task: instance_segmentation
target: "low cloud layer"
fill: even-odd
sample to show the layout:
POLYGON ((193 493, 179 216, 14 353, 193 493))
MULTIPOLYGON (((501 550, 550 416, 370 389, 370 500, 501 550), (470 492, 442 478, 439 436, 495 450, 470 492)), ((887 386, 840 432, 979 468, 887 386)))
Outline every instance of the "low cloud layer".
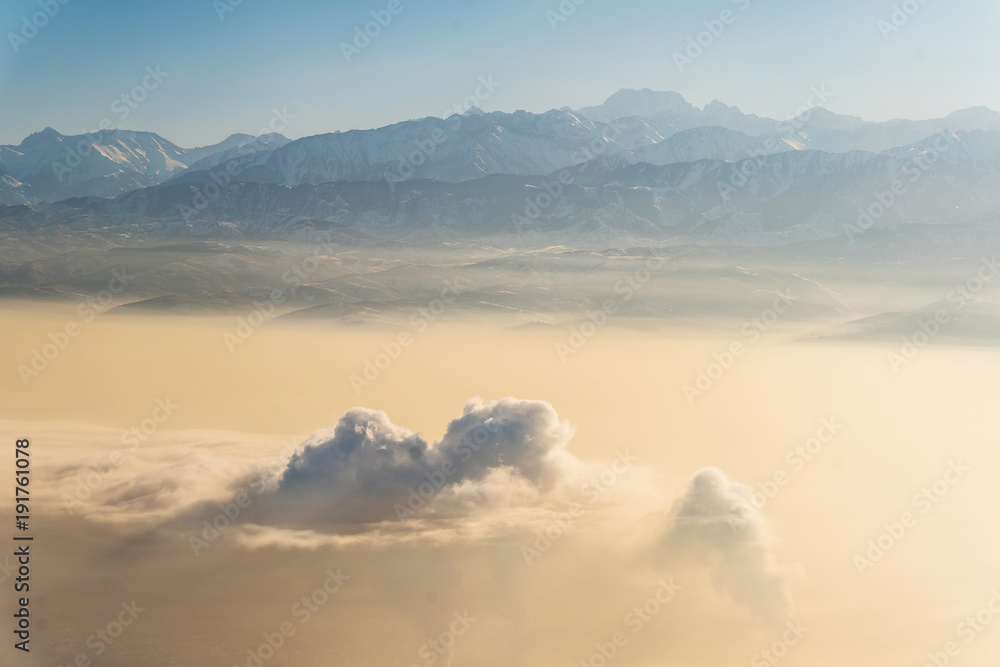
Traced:
MULTIPOLYGON (((673 633, 634 651, 636 658, 653 658, 685 641, 682 628, 711 619, 743 618, 746 626, 786 617, 791 610, 788 572, 775 562, 767 521, 744 500, 745 489, 716 468, 699 471, 684 485, 637 460, 624 441, 607 448, 605 461, 584 461, 571 454, 572 427, 546 402, 510 398, 488 401, 471 399, 435 443, 392 421, 384 412, 359 407, 346 412, 332 429, 318 431, 295 445, 231 434, 179 432, 159 434, 105 474, 72 505, 74 525, 104 535, 91 557, 97 559, 110 545, 121 552, 120 565, 136 583, 153 571, 219 588, 220 601, 242 595, 244 583, 266 575, 249 602, 272 614, 270 587, 297 600, 297 572, 321 573, 340 566, 353 578, 327 623, 313 625, 318 643, 344 632, 356 612, 392 618, 403 659, 411 661, 407 626, 426 638, 441 632, 455 611, 475 610, 480 638, 455 654, 481 664, 540 664, 586 647, 620 626, 622 615, 654 594, 663 580, 677 583, 681 590, 659 621, 673 633), (538 632, 565 639, 534 643, 538 632), (606 607, 597 613, 590 606, 597 595, 606 607)), ((48 504, 54 508, 106 459, 104 432, 87 439, 74 431, 58 458, 53 446, 48 504)), ((171 609, 170 591, 134 583, 146 593, 161 610, 171 609)))

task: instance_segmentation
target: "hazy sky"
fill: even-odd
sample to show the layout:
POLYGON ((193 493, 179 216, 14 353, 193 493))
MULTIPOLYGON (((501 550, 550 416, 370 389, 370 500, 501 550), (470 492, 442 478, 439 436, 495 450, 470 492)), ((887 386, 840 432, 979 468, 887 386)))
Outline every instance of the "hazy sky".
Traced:
POLYGON ((284 133, 296 137, 337 130, 375 127, 414 117, 439 115, 474 92, 480 77, 491 77, 502 85, 480 105, 487 110, 544 109, 595 104, 623 87, 678 91, 699 106, 716 98, 750 112, 782 118, 805 102, 812 86, 824 85, 834 94, 826 107, 875 121, 895 117, 928 118, 978 104, 1000 109, 1000 89, 989 81, 1000 65, 999 6, 990 0, 928 1, 885 38, 877 23, 891 18, 894 0, 853 0, 834 3, 785 0, 719 0, 711 2, 585 0, 553 26, 551 16, 560 16, 559 0, 484 0, 400 1, 401 10, 349 64, 340 45, 354 40, 355 30, 389 5, 389 0, 273 0, 69 1, 31 38, 21 41, 25 18, 41 11, 38 0, 9 0, 0 6, 0 143, 18 143, 26 135, 49 125, 67 134, 93 130, 107 117, 119 128, 153 130, 184 146, 215 142, 236 131, 257 133, 278 107, 296 116, 284 133), (679 72, 672 55, 728 8, 733 19, 694 62, 679 72), (111 105, 142 82, 148 65, 169 74, 125 119, 111 105))

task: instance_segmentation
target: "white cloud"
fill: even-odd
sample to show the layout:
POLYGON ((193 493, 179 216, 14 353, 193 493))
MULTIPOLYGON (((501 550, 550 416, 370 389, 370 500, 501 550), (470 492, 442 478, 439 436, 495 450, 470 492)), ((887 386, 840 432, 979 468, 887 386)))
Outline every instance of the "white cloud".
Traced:
POLYGON ((384 412, 362 408, 351 409, 332 430, 315 433, 289 461, 279 480, 277 489, 261 502, 261 522, 309 528, 396 520, 483 505, 500 505, 532 500, 552 490, 577 461, 563 450, 573 432, 567 423, 560 420, 550 403, 509 398, 488 403, 476 398, 467 403, 461 417, 452 421, 441 441, 430 446, 420 435, 392 423, 384 412))
POLYGON ((685 556, 702 562, 710 568, 713 583, 717 589, 738 603, 751 607, 770 617, 785 615, 790 610, 789 571, 778 566, 773 555, 771 532, 763 515, 755 511, 748 501, 750 488, 731 480, 718 468, 707 468, 698 472, 692 479, 685 494, 675 502, 664 542, 667 554, 685 556))

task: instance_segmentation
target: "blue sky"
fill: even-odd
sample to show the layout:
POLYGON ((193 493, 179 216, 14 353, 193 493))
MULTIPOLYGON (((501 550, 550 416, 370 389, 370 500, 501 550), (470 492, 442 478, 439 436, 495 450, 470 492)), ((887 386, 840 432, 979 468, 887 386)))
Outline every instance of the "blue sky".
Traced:
POLYGON ((595 105, 621 87, 676 90, 698 106, 717 98, 751 113, 783 118, 804 103, 812 86, 825 86, 833 95, 826 107, 875 121, 896 117, 929 118, 978 104, 1000 110, 1000 5, 993 0, 906 0, 918 9, 885 38, 878 27, 903 0, 816 2, 801 0, 721 0, 690 2, 663 0, 561 0, 575 10, 551 27, 549 11, 559 14, 560 0, 399 0, 400 11, 349 64, 340 46, 389 4, 389 0, 322 2, 318 0, 67 0, 6 0, 0 7, 0 143, 18 143, 28 134, 49 125, 68 135, 93 130, 106 118, 119 128, 152 130, 185 147, 217 142, 232 132, 257 133, 279 108, 295 116, 283 133, 292 137, 385 124, 443 112, 475 92, 480 77, 491 77, 501 85, 479 105, 489 111, 595 105), (124 119, 112 103, 142 83, 149 66, 168 74, 124 119), (673 57, 725 10, 733 12, 717 36, 702 35, 705 51, 680 71, 673 57), (10 33, 23 37, 24 19, 42 11, 40 2, 59 9, 34 36, 11 45, 10 33), (219 6, 236 3, 220 20, 219 6))

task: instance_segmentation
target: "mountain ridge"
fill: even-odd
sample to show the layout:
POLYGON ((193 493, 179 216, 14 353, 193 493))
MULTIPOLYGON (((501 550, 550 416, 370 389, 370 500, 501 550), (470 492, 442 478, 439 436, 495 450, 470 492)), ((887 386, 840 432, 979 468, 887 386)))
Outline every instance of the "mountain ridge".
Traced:
POLYGON ((645 90, 616 92, 602 108, 554 109, 543 113, 483 111, 402 121, 382 128, 327 133, 291 140, 279 134, 235 134, 212 146, 184 149, 154 133, 122 130, 70 137, 47 127, 14 146, 0 147, 0 228, 115 227, 141 234, 144 227, 184 234, 279 234, 290 220, 305 219, 312 228, 395 229, 435 227, 475 235, 518 234, 525 227, 557 232, 582 225, 652 239, 687 233, 705 242, 744 242, 752 238, 781 242, 843 235, 887 191, 893 200, 872 224, 957 224, 990 217, 1000 208, 1000 114, 981 106, 960 110, 936 120, 871 122, 817 108, 786 121, 762 119, 715 100, 699 109, 676 94, 645 90), (613 117, 634 107, 649 115, 613 117))

